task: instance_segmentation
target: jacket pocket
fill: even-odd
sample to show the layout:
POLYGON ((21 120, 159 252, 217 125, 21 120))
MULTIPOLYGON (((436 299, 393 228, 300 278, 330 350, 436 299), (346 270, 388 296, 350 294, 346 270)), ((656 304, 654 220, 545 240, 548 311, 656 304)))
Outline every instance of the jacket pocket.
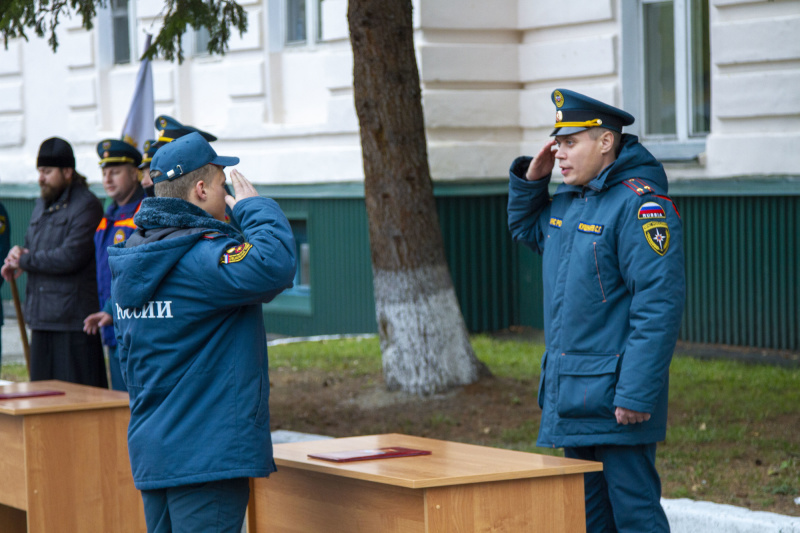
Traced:
POLYGON ((36 287, 36 293, 34 297, 38 303, 37 317, 41 322, 48 323, 67 323, 75 319, 75 308, 77 304, 77 287, 66 282, 63 284, 55 284, 44 283, 36 287))
POLYGON ((544 409, 545 382, 546 380, 545 374, 546 368, 547 355, 547 351, 545 351, 542 357, 540 375, 537 398, 540 409, 544 409))
POLYGON ((616 374, 619 358, 617 354, 583 354, 579 355, 564 355, 559 358, 559 388, 557 396, 557 411, 560 417, 569 418, 606 418, 614 416, 614 407, 613 402, 617 378, 616 374))

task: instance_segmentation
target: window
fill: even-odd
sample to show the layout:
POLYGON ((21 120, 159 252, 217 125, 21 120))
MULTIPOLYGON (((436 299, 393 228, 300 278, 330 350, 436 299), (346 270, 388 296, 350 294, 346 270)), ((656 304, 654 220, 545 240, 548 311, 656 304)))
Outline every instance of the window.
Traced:
POLYGON ((623 84, 624 106, 636 116, 637 121, 630 130, 638 135, 657 157, 664 160, 691 160, 705 149, 705 137, 710 131, 710 59, 708 2, 704 0, 639 0, 623 4, 623 84))
POLYGON ((294 213, 289 215, 289 219, 295 241, 297 266, 292 288, 285 290, 272 301, 264 306, 265 310, 271 312, 304 316, 312 316, 311 281, 311 247, 308 240, 307 219, 303 218, 305 214, 294 213))
POLYGON ((204 26, 202 26, 194 31, 193 40, 193 54, 196 56, 208 55, 208 45, 210 38, 209 30, 204 26))
POLYGON ((123 64, 131 62, 131 43, 130 20, 128 4, 128 0, 112 0, 110 3, 111 11, 113 42, 113 64, 123 64))
POLYGON ((321 25, 323 0, 269 0, 269 10, 268 21, 280 21, 280 27, 273 26, 270 35, 270 49, 276 51, 286 46, 293 46, 311 45, 321 41, 322 29, 321 25))
POLYGON ((295 276, 294 283, 293 292, 300 294, 309 294, 311 282, 310 279, 310 247, 307 236, 307 224, 305 220, 291 220, 290 222, 295 239, 296 247, 297 269, 295 276))

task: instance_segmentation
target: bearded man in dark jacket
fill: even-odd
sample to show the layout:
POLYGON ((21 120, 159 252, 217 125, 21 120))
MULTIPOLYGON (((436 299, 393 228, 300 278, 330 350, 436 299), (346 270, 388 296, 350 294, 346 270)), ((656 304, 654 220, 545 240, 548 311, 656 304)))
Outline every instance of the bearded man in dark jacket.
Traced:
POLYGON ((41 144, 37 160, 41 197, 37 199, 25 237, 24 247, 14 246, 10 251, 0 272, 6 280, 18 277, 24 271, 28 273, 24 317, 32 331, 30 373, 31 381, 54 379, 107 388, 108 384, 102 347, 98 336, 83 333, 83 318, 98 310, 98 302, 93 238, 95 230, 103 215, 102 203, 89 191, 85 177, 76 171, 74 154, 69 142, 54 136, 41 144))

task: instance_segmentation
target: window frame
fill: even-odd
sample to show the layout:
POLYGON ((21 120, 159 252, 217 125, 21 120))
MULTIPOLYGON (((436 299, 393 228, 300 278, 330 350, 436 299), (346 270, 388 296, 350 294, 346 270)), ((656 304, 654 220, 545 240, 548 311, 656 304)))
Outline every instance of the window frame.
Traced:
POLYGON ((637 119, 633 126, 627 127, 625 131, 639 136, 642 142, 659 160, 683 162, 696 160, 700 154, 705 151, 708 132, 698 135, 690 135, 692 110, 691 105, 690 66, 690 31, 691 19, 690 0, 629 0, 623 2, 621 22, 622 32, 622 81, 623 107, 634 114, 637 119), (644 134, 645 116, 645 81, 644 70, 643 5, 656 3, 671 1, 673 5, 675 54, 675 79, 676 135, 648 135, 644 134))
POLYGON ((306 19, 305 23, 306 39, 301 41, 287 41, 288 33, 288 0, 268 0, 268 21, 270 26, 269 37, 269 47, 271 52, 277 52, 287 49, 312 48, 322 42, 321 29, 321 13, 323 0, 305 0, 305 7, 306 19))
POLYGON ((313 316, 312 294, 313 290, 312 254, 311 243, 309 238, 310 230, 310 221, 307 211, 284 211, 292 227, 293 236, 298 235, 293 223, 301 221, 304 225, 304 239, 300 240, 296 238, 297 268, 296 281, 300 278, 301 261, 300 252, 303 243, 308 244, 309 256, 308 285, 296 285, 291 288, 285 290, 269 303, 263 305, 263 310, 270 313, 289 314, 303 316, 313 316))

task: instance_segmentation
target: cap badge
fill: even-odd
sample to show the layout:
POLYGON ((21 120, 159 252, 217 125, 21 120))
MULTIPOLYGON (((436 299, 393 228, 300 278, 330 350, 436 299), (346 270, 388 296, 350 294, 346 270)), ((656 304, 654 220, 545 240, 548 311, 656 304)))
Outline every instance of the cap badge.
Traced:
POLYGON ((165 129, 167 124, 167 123, 166 119, 162 118, 159 120, 159 124, 162 129, 165 129))
POLYGON ((554 100, 556 104, 557 107, 560 108, 564 105, 564 98, 561 92, 557 90, 554 93, 554 100))
POLYGON ((104 141, 102 145, 102 146, 104 150, 108 150, 111 146, 111 142, 109 141, 104 141))

